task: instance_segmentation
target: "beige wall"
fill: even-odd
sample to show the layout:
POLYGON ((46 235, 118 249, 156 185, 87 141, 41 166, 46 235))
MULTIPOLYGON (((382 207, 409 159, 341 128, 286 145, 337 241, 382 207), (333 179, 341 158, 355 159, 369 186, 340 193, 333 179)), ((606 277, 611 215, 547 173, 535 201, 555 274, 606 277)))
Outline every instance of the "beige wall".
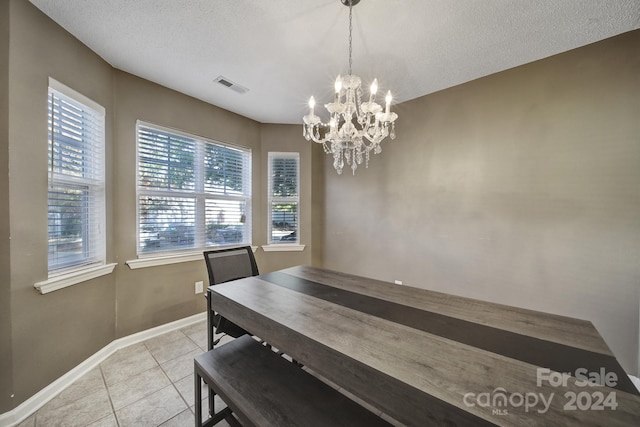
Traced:
MULTIPOLYGON (((0 394, 0 414, 11 409, 10 394, 6 395, 12 388, 12 375, 10 375, 12 364, 11 328, 10 281, 9 200, 9 166, 8 157, 9 153, 8 136, 8 88, 9 68, 8 61, 0 60, 0 394)), ((0 59, 9 58, 9 2, 2 0, 0 4, 0 59)))
POLYGON ((300 126, 260 124, 112 68, 25 0, 0 1, 0 219, 0 414, 15 407, 114 339, 205 310, 203 297, 193 293, 193 282, 207 279, 203 261, 132 270, 123 263, 135 257, 135 120, 140 119, 253 149, 253 245, 266 244, 266 176, 268 151, 301 151, 301 239, 306 248, 300 253, 255 253, 263 273, 304 262, 388 280, 401 279, 407 284, 589 319, 597 326, 629 372, 634 372, 637 358, 640 222, 640 128, 637 121, 640 101, 638 51, 640 32, 635 32, 399 105, 398 139, 385 145, 383 154, 372 158, 370 168, 338 177, 318 145, 303 141, 300 126), (103 105, 107 109, 108 262, 118 262, 115 273, 42 296, 32 286, 47 277, 46 212, 46 94, 49 75, 103 105))
MULTIPOLYGON (((266 151, 301 151, 302 175, 301 187, 306 194, 311 195, 311 149, 290 126, 264 125, 113 68, 25 0, 0 1, 0 30, 3 34, 0 55, 7 59, 0 70, 0 130, 0 212, 5 208, 8 214, 0 216, 0 254, 0 321, 0 414, 12 409, 115 339, 204 311, 204 295, 194 293, 194 281, 208 282, 204 260, 131 270, 125 263, 136 258, 135 124, 138 119, 252 149, 253 182, 253 245, 266 244, 266 151), (37 293, 32 284, 47 278, 46 204, 47 196, 47 88, 49 75, 104 106, 107 112, 107 261, 117 263, 114 273, 44 295, 37 293)), ((301 222, 304 251, 293 253, 265 253, 259 248, 256 255, 262 273, 311 261, 311 206, 306 198, 301 204, 308 217, 301 222)))
POLYGON ((311 175, 312 154, 311 147, 301 136, 301 126, 265 124, 261 126, 261 142, 262 150, 261 161, 264 172, 263 179, 259 180, 261 198, 260 203, 263 208, 264 214, 258 230, 258 239, 253 240, 266 244, 268 240, 266 215, 268 215, 267 208, 267 192, 268 184, 266 174, 268 170, 268 155, 269 151, 278 152, 300 152, 300 189, 301 197, 299 209, 300 227, 299 233, 300 243, 306 247, 300 252, 266 252, 259 250, 257 256, 258 264, 261 272, 273 271, 294 265, 311 264, 312 250, 312 226, 313 216, 311 198, 313 193, 311 175))
MULTIPOLYGON (((260 158, 260 124, 251 120, 126 73, 114 70, 115 109, 117 117, 114 133, 116 142, 115 165, 118 172, 115 179, 115 208, 114 223, 116 260, 118 264, 116 274, 117 336, 120 337, 201 312, 205 309, 205 300, 202 294, 196 295, 194 291, 194 282, 199 281, 208 282, 204 261, 198 261, 132 270, 124 264, 128 260, 136 259, 136 146, 135 141, 136 121, 140 120, 252 149, 253 174, 258 177, 262 174, 260 158)), ((260 218, 263 213, 259 204, 253 201, 253 218, 260 218)), ((252 194, 259 194, 260 186, 254 182, 252 194)), ((254 220, 253 234, 258 230, 254 220)))
MULTIPOLYGON (((12 368, 0 376, 12 375, 13 388, 2 391, 0 407, 15 406, 113 340, 115 323, 114 312, 115 283, 113 274, 44 296, 36 292, 32 284, 47 279, 47 92, 49 76, 72 87, 105 107, 109 113, 112 109, 111 67, 41 13, 27 1, 9 1, 9 91, 8 114, 9 169, 10 273, 10 296, 12 368)), ((111 131, 114 116, 107 112, 106 121, 107 156, 111 157, 113 142, 111 131)), ((111 187, 112 165, 107 163, 107 185, 111 187)), ((108 258, 113 260, 112 239, 108 239, 108 258)), ((107 193, 107 206, 111 206, 112 192, 107 193)))
POLYGON ((382 154, 372 157, 369 169, 359 168, 354 178, 348 172, 338 177, 327 160, 325 167, 326 199, 323 254, 325 267, 392 281, 398 278, 408 285, 586 319, 592 321, 629 373, 638 373, 638 312, 640 277, 640 31, 636 31, 398 105, 397 140, 385 142, 382 154))
POLYGON ((324 264, 324 254, 326 222, 325 212, 326 202, 325 169, 325 163, 332 164, 332 158, 325 155, 323 147, 319 144, 313 143, 312 150, 312 171, 311 175, 313 191, 311 197, 313 217, 312 228, 313 249, 311 263, 312 265, 322 267, 324 264))

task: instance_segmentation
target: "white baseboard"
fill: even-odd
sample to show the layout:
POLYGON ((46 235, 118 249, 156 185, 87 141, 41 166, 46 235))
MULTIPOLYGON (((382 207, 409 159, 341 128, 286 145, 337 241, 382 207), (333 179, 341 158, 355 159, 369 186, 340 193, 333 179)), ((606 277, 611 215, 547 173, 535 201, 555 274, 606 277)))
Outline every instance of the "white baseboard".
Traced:
POLYGON ((9 427, 17 425, 32 414, 81 377, 93 369, 118 350, 168 332, 188 326, 206 319, 206 311, 195 315, 117 339, 113 341, 72 369, 11 411, 0 414, 0 427, 9 427))

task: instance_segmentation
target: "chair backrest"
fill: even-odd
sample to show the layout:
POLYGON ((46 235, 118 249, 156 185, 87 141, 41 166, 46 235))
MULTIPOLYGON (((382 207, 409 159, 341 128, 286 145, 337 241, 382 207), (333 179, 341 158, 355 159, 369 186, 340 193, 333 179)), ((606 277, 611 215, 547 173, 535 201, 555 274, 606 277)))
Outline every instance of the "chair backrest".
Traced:
MULTIPOLYGON (((210 285, 211 286, 237 279, 259 275, 258 268, 252 250, 250 246, 204 251, 204 256, 208 272, 210 285)), ((213 349, 214 344, 220 340, 214 341, 213 333, 215 328, 216 333, 224 333, 233 337, 238 337, 249 333, 234 323, 214 312, 211 302, 210 290, 207 290, 207 312, 208 334, 208 350, 213 349)))
POLYGON ((206 262, 209 278, 210 285, 214 285, 245 277, 255 276, 259 274, 257 265, 250 245, 245 247, 231 248, 215 250, 205 251, 204 256, 206 262))

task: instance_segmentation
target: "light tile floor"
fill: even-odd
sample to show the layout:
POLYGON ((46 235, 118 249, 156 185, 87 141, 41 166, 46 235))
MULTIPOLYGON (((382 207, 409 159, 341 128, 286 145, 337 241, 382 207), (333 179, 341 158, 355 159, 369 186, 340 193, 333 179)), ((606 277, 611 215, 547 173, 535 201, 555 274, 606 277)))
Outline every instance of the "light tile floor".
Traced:
MULTIPOLYGON (((193 358, 207 349, 207 331, 206 320, 181 329, 169 332, 140 343, 119 350, 74 383, 17 426, 22 427, 189 427, 194 425, 194 395, 193 358)), ((319 378, 396 426, 401 424, 323 378, 319 378)), ((203 419, 207 417, 207 387, 203 385, 203 419)), ((217 395, 215 403, 217 412, 225 406, 217 395)), ((233 339, 225 336, 220 340, 220 345, 233 339)), ((216 426, 229 427, 225 420, 216 426)))
MULTIPOLYGON (((204 321, 153 338, 117 351, 98 366, 78 380, 21 423, 17 427, 72 427, 76 426, 107 427, 159 427, 194 426, 193 358, 207 349, 207 327, 204 321)), ((204 405, 202 412, 206 412, 207 389, 203 386, 204 405)), ((216 410, 222 408, 224 404, 216 397, 216 410)), ((217 426, 229 427, 224 421, 217 426)))

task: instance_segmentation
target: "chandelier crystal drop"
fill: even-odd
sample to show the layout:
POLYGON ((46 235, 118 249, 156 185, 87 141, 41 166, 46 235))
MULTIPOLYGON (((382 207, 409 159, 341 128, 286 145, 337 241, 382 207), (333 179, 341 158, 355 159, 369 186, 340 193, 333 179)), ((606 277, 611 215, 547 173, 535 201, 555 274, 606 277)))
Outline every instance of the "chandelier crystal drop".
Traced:
POLYGON ((341 0, 344 5, 349 5, 349 74, 345 76, 338 75, 335 82, 335 101, 324 105, 330 115, 329 123, 323 123, 319 117, 315 115, 315 100, 313 96, 309 100, 309 114, 303 117, 303 135, 307 141, 312 140, 323 145, 325 153, 333 155, 333 166, 340 175, 346 162, 351 168, 354 175, 358 165, 364 161, 367 168, 371 150, 375 154, 379 154, 382 149, 380 143, 388 136, 395 140, 395 121, 398 117, 396 113, 389 111, 392 99, 391 92, 387 92, 385 99, 385 108, 375 102, 378 85, 377 79, 374 79, 370 87, 368 101, 362 102, 363 91, 361 86, 362 82, 360 77, 352 74, 352 8, 360 0, 341 0))

